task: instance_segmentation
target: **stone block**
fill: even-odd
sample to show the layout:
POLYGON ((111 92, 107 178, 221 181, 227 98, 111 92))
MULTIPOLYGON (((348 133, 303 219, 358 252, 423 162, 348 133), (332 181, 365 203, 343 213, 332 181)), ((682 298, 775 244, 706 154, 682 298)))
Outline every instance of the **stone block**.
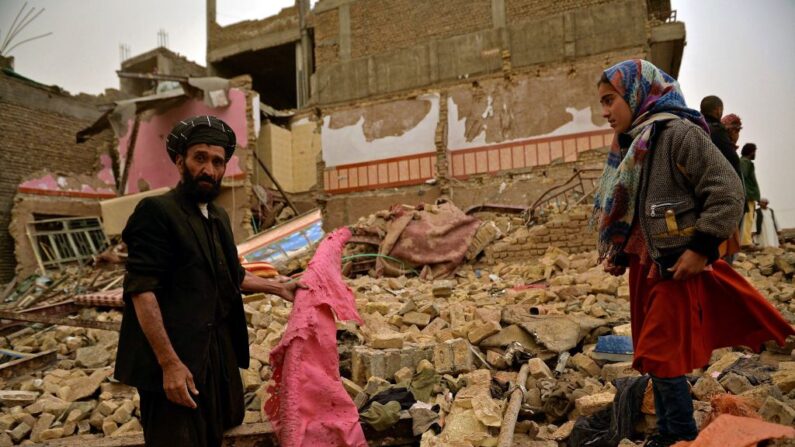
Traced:
MULTIPOLYGON (((243 422, 243 424, 250 424, 257 423, 261 421, 261 416, 259 411, 245 411, 243 422)), ((120 427, 119 430, 120 430, 124 427, 120 427)), ((116 433, 114 433, 115 437, 116 433)))
POLYGON ((351 380, 345 377, 342 377, 342 383, 344 388, 350 397, 353 399, 360 393, 363 392, 363 388, 351 380))
POLYGON ((395 348, 399 349, 403 347, 404 339, 404 334, 396 333, 378 333, 373 336, 370 343, 373 348, 378 349, 382 349, 395 348))
POLYGON ((39 441, 44 442, 50 440, 63 438, 64 434, 64 427, 57 427, 55 428, 51 428, 43 431, 39 436, 39 441))
POLYGON ((498 369, 504 369, 508 366, 502 354, 492 350, 486 351, 486 359, 489 364, 494 367, 498 369))
POLYGON ((767 421, 792 427, 795 422, 795 409, 789 405, 772 397, 768 397, 760 409, 759 414, 767 421))
POLYGON ((55 420, 55 415, 48 413, 42 413, 38 418, 33 426, 32 430, 30 434, 30 439, 34 442, 39 442, 41 433, 50 428, 50 427, 55 420))
POLYGON ((28 436, 32 429, 31 426, 24 422, 19 423, 14 429, 9 432, 9 435, 16 445, 28 436))
POLYGON ((791 370, 780 370, 775 372, 771 374, 772 383, 780 389, 782 393, 786 394, 795 389, 795 370, 791 370))
POLYGON ((437 280, 433 282, 432 291, 433 297, 450 297, 455 286, 454 282, 450 280, 437 280))
POLYGON ((85 368, 99 368, 107 365, 111 359, 111 354, 106 346, 99 344, 96 345, 80 348, 76 352, 76 358, 75 356, 76 365, 85 368))
POLYGON ((545 362, 539 358, 533 358, 528 361, 529 369, 528 375, 536 379, 553 378, 552 372, 545 362))
POLYGON ((577 353, 577 354, 570 358, 569 362, 575 369, 590 376, 595 377, 601 377, 601 368, 597 365, 595 361, 589 357, 581 353, 577 353))
POLYGON ((632 367, 632 362, 620 362, 616 363, 609 363, 604 365, 601 370, 601 375, 605 382, 609 383, 618 378, 639 376, 641 374, 632 367))
POLYGON ((411 344, 404 344, 402 349, 385 349, 381 350, 363 346, 355 346, 352 353, 351 366, 351 378, 356 384, 364 385, 370 377, 379 377, 383 379, 391 379, 398 370, 404 367, 413 367, 424 359, 429 360, 433 358, 434 352, 434 346, 422 346, 411 344))
POLYGON ((105 436, 111 436, 118 428, 118 427, 117 423, 112 420, 110 419, 112 418, 106 418, 103 422, 101 427, 102 431, 105 436))
POLYGON ((537 345, 535 341, 529 333, 517 325, 510 325, 500 330, 500 332, 489 337, 481 341, 480 346, 483 347, 505 347, 509 345, 513 342, 519 342, 524 347, 528 349, 537 345))
POLYGON ((704 375, 698 379, 692 390, 694 396, 701 401, 708 401, 717 394, 721 394, 726 392, 722 385, 714 378, 710 375, 704 375))
POLYGON ((270 351, 265 347, 259 344, 253 343, 249 345, 249 353, 251 358, 257 360, 263 364, 269 364, 269 357, 270 351))
POLYGON ((575 409, 579 415, 585 416, 589 416, 608 407, 612 404, 614 398, 614 394, 609 392, 599 393, 581 397, 575 400, 575 409))
POLYGON ((12 407, 17 405, 26 406, 35 402, 41 393, 33 391, 3 390, 0 390, 0 402, 7 407, 12 407))
POLYGON ((96 369, 89 377, 79 377, 68 380, 65 387, 58 391, 58 395, 67 402, 72 402, 83 399, 96 393, 103 381, 112 374, 113 370, 109 368, 96 369))
POLYGON ((436 370, 442 374, 457 374, 474 370, 474 361, 470 345, 468 341, 460 338, 456 338, 436 345, 434 349, 433 360, 436 370))
POLYGON ((492 322, 499 323, 501 319, 501 310, 499 309, 483 307, 479 307, 474 310, 474 319, 483 322, 492 322))
POLYGON ((558 428, 550 435, 550 439, 554 441, 563 441, 569 438, 570 435, 573 430, 576 421, 568 421, 563 424, 558 428))
POLYGON ((413 369, 408 367, 404 367, 397 371, 394 375, 394 379, 396 384, 402 384, 400 383, 408 384, 411 380, 414 373, 413 369))
POLYGON ((715 362, 709 367, 705 373, 705 375, 710 375, 715 372, 720 373, 741 358, 742 354, 738 352, 726 352, 715 362))
POLYGON ((499 322, 492 321, 489 321, 476 325, 469 330, 468 337, 469 341, 473 344, 477 344, 488 337, 498 333, 501 329, 499 322))
POLYGON ((83 419, 83 420, 77 422, 77 433, 80 434, 84 434, 89 433, 91 429, 91 425, 88 419, 83 419))
POLYGON ((748 379, 744 376, 732 372, 727 374, 720 380, 720 384, 725 389, 733 394, 738 395, 744 392, 749 390, 753 387, 748 379))
POLYGON ((425 327, 430 323, 431 316, 425 313, 413 311, 406 313, 403 317, 403 323, 407 325, 415 325, 421 328, 425 327))
POLYGON ((131 401, 126 401, 116 409, 112 415, 111 419, 118 424, 122 425, 126 423, 131 419, 133 411, 135 410, 135 408, 131 401))
POLYGON ((112 414, 120 405, 114 401, 109 400, 103 401, 98 404, 96 408, 97 412, 104 416, 108 416, 112 414))
POLYGON ((444 319, 440 318, 434 318, 428 325, 421 330, 421 333, 427 335, 435 337, 440 331, 446 328, 448 324, 444 319))
POLYGON ((64 437, 68 437, 74 435, 77 429, 77 423, 75 422, 65 422, 63 426, 63 435, 64 437))

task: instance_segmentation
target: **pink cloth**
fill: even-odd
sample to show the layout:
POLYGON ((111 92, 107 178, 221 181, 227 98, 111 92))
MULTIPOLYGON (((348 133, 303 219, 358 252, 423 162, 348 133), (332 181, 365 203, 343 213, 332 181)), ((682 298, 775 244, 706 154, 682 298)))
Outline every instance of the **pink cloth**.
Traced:
POLYGON ((286 330, 279 344, 271 351, 270 362, 273 368, 273 383, 269 389, 270 397, 264 407, 282 447, 313 446, 368 446, 359 422, 358 409, 343 387, 339 373, 339 361, 336 340, 335 314, 341 320, 362 321, 356 310, 353 294, 343 281, 341 271, 341 252, 351 235, 349 228, 342 228, 331 233, 322 241, 302 278, 308 289, 298 291, 286 330))

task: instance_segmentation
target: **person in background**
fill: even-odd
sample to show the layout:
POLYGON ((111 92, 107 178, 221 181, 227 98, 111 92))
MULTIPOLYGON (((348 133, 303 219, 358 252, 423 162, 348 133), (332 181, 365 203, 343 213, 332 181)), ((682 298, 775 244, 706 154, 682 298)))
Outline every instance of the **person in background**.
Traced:
POLYGON ((753 143, 747 143, 741 148, 740 170, 745 191, 746 208, 741 227, 741 238, 740 242, 742 247, 749 247, 753 245, 752 235, 754 227, 756 204, 760 199, 760 191, 755 172, 754 162, 757 150, 757 146, 753 143))
MULTIPOLYGON (((725 128, 727 133, 730 140, 734 146, 734 150, 738 149, 737 143, 739 139, 740 133, 742 129, 742 122, 739 116, 735 114, 730 114, 725 116, 721 119, 721 123, 725 128)), ((739 159, 735 151, 735 158, 737 158, 739 165, 739 159)))
MULTIPOLYGON (((737 144, 742 126, 741 119, 735 114, 730 114, 721 118, 720 122, 723 126, 734 148, 729 159, 739 176, 740 173, 739 168, 739 157, 736 152, 738 148, 737 144)), ((721 246, 721 257, 730 265, 732 265, 741 247, 741 237, 740 228, 742 224, 742 217, 736 230, 721 246)), ((711 134, 711 140, 717 145, 715 134, 711 134)), ((710 128, 712 132, 714 126, 711 122, 710 128)))
POLYGON ((740 175, 740 161, 736 151, 736 143, 732 141, 726 127, 722 124, 721 120, 723 113, 723 102, 719 97, 712 95, 702 99, 700 107, 701 112, 709 127, 709 134, 711 140, 729 162, 737 174, 740 175))
POLYGON ((693 440, 698 434, 690 388, 685 374, 707 365, 714 349, 727 346, 748 346, 758 350, 765 341, 773 339, 780 345, 795 331, 753 286, 719 257, 718 245, 734 231, 743 211, 744 195, 740 179, 726 159, 710 140, 707 124, 700 113, 687 107, 677 81, 649 62, 635 59, 622 62, 604 71, 597 87, 603 115, 616 134, 595 194, 593 222, 598 229, 598 253, 606 272, 618 276, 623 275, 628 266, 634 369, 651 375, 658 432, 647 440, 646 447, 667 447, 681 440, 693 440))
POLYGON ((779 247, 779 238, 780 232, 777 220, 773 209, 769 207, 769 201, 765 198, 761 198, 759 203, 760 205, 756 212, 756 217, 755 236, 757 245, 761 248, 771 247, 775 248, 779 247))

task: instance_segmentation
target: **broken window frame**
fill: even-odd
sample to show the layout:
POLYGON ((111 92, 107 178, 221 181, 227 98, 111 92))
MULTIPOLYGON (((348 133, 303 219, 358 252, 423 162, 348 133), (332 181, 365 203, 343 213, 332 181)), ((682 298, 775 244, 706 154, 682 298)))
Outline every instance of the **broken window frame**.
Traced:
POLYGON ((83 263, 109 246, 109 241, 102 228, 100 218, 96 216, 86 216, 84 217, 76 217, 35 220, 27 224, 27 234, 37 262, 42 273, 50 269, 62 269, 65 264, 76 263, 83 263), (41 225, 60 224, 61 228, 53 230, 41 230, 41 225))

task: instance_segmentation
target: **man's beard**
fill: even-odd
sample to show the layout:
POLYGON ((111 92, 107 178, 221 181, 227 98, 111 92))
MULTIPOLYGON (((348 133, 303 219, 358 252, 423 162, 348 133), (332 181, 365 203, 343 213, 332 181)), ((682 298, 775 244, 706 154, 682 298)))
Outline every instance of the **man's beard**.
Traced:
POLYGON ((216 182, 210 177, 206 175, 200 175, 194 178, 186 169, 182 176, 182 182, 184 185, 186 194, 197 202, 200 203, 208 203, 215 199, 220 194, 221 188, 220 181, 216 182), (208 189, 207 185, 198 183, 201 181, 205 181, 211 184, 213 186, 208 189))

